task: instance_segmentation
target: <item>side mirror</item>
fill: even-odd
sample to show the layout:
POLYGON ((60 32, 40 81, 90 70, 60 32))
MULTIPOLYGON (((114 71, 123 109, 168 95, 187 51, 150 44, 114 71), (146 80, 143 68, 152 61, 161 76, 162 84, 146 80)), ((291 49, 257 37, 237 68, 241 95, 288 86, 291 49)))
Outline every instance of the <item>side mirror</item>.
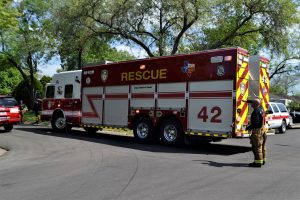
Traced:
POLYGON ((273 114, 273 111, 269 110, 268 111, 267 109, 266 114, 273 114))

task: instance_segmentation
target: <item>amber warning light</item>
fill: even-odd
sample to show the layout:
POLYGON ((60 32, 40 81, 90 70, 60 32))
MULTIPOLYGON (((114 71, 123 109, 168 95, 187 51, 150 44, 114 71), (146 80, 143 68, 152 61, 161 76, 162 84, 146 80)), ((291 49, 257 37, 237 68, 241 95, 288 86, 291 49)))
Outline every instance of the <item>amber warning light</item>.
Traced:
POLYGON ((140 70, 144 70, 145 69, 145 65, 140 65, 140 70))

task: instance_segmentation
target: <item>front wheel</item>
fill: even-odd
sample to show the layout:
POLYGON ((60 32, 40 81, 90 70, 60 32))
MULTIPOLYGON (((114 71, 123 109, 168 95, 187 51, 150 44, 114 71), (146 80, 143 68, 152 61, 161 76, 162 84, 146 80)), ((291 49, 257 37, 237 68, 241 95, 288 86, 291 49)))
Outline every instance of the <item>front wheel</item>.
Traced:
POLYGON ((178 120, 174 119, 168 119, 164 121, 160 127, 160 137, 163 143, 170 145, 179 145, 183 144, 183 133, 182 128, 178 120))
POLYGON ((64 132, 68 130, 67 125, 66 119, 63 115, 59 114, 61 115, 55 115, 52 120, 51 123, 51 125, 54 131, 59 132, 64 132))
POLYGON ((287 125, 285 121, 282 121, 282 123, 280 127, 278 129, 280 134, 281 133, 285 133, 286 131, 286 129, 287 125))
POLYGON ((152 123, 149 118, 141 117, 135 122, 133 133, 134 131, 134 136, 139 142, 148 143, 153 141, 154 137, 154 128, 152 123))
POLYGON ((6 132, 10 132, 13 128, 13 125, 4 125, 4 128, 6 132))

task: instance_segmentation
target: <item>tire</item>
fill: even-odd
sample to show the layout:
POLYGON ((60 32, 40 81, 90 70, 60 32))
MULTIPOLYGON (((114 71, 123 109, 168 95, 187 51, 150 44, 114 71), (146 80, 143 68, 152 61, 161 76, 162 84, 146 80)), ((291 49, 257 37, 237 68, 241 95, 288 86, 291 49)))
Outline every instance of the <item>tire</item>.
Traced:
POLYGON ((65 132, 70 130, 70 128, 67 124, 66 119, 62 114, 58 114, 54 115, 52 120, 51 123, 52 129, 57 132, 65 132))
POLYGON ((96 128, 88 127, 84 127, 84 130, 90 134, 94 134, 100 129, 96 128))
POLYGON ((282 121, 282 123, 280 127, 278 128, 279 132, 280 133, 284 134, 286 132, 287 126, 286 122, 284 121, 282 121))
POLYGON ((144 143, 148 143, 153 142, 154 138, 154 127, 152 123, 149 118, 144 117, 139 117, 135 123, 134 128, 133 130, 135 139, 140 142, 144 143))
POLYGON ((4 128, 6 132, 10 132, 13 128, 13 125, 9 124, 10 125, 4 125, 4 128))
POLYGON ((183 141, 184 137, 181 125, 180 124, 177 119, 167 119, 161 124, 160 129, 160 136, 161 140, 164 144, 171 145, 176 145, 174 146, 182 145, 184 140, 183 141))

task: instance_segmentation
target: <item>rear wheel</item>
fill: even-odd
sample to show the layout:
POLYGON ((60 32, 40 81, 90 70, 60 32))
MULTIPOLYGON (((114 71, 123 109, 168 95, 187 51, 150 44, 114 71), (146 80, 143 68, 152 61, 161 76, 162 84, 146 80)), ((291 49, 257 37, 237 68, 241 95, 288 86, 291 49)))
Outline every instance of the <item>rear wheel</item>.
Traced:
POLYGON ((10 132, 13 128, 13 125, 4 125, 4 128, 6 132, 10 132))
POLYGON ((179 145, 183 144, 183 132, 180 123, 175 119, 168 119, 164 121, 160 127, 160 137, 163 143, 170 145, 179 145))
POLYGON ((134 128, 134 136, 138 141, 146 143, 152 142, 154 138, 154 128, 152 123, 149 118, 144 117, 139 117, 135 123, 134 128))
POLYGON ((278 128, 280 134, 281 133, 285 133, 286 131, 286 129, 287 125, 285 121, 282 121, 281 127, 278 128))

